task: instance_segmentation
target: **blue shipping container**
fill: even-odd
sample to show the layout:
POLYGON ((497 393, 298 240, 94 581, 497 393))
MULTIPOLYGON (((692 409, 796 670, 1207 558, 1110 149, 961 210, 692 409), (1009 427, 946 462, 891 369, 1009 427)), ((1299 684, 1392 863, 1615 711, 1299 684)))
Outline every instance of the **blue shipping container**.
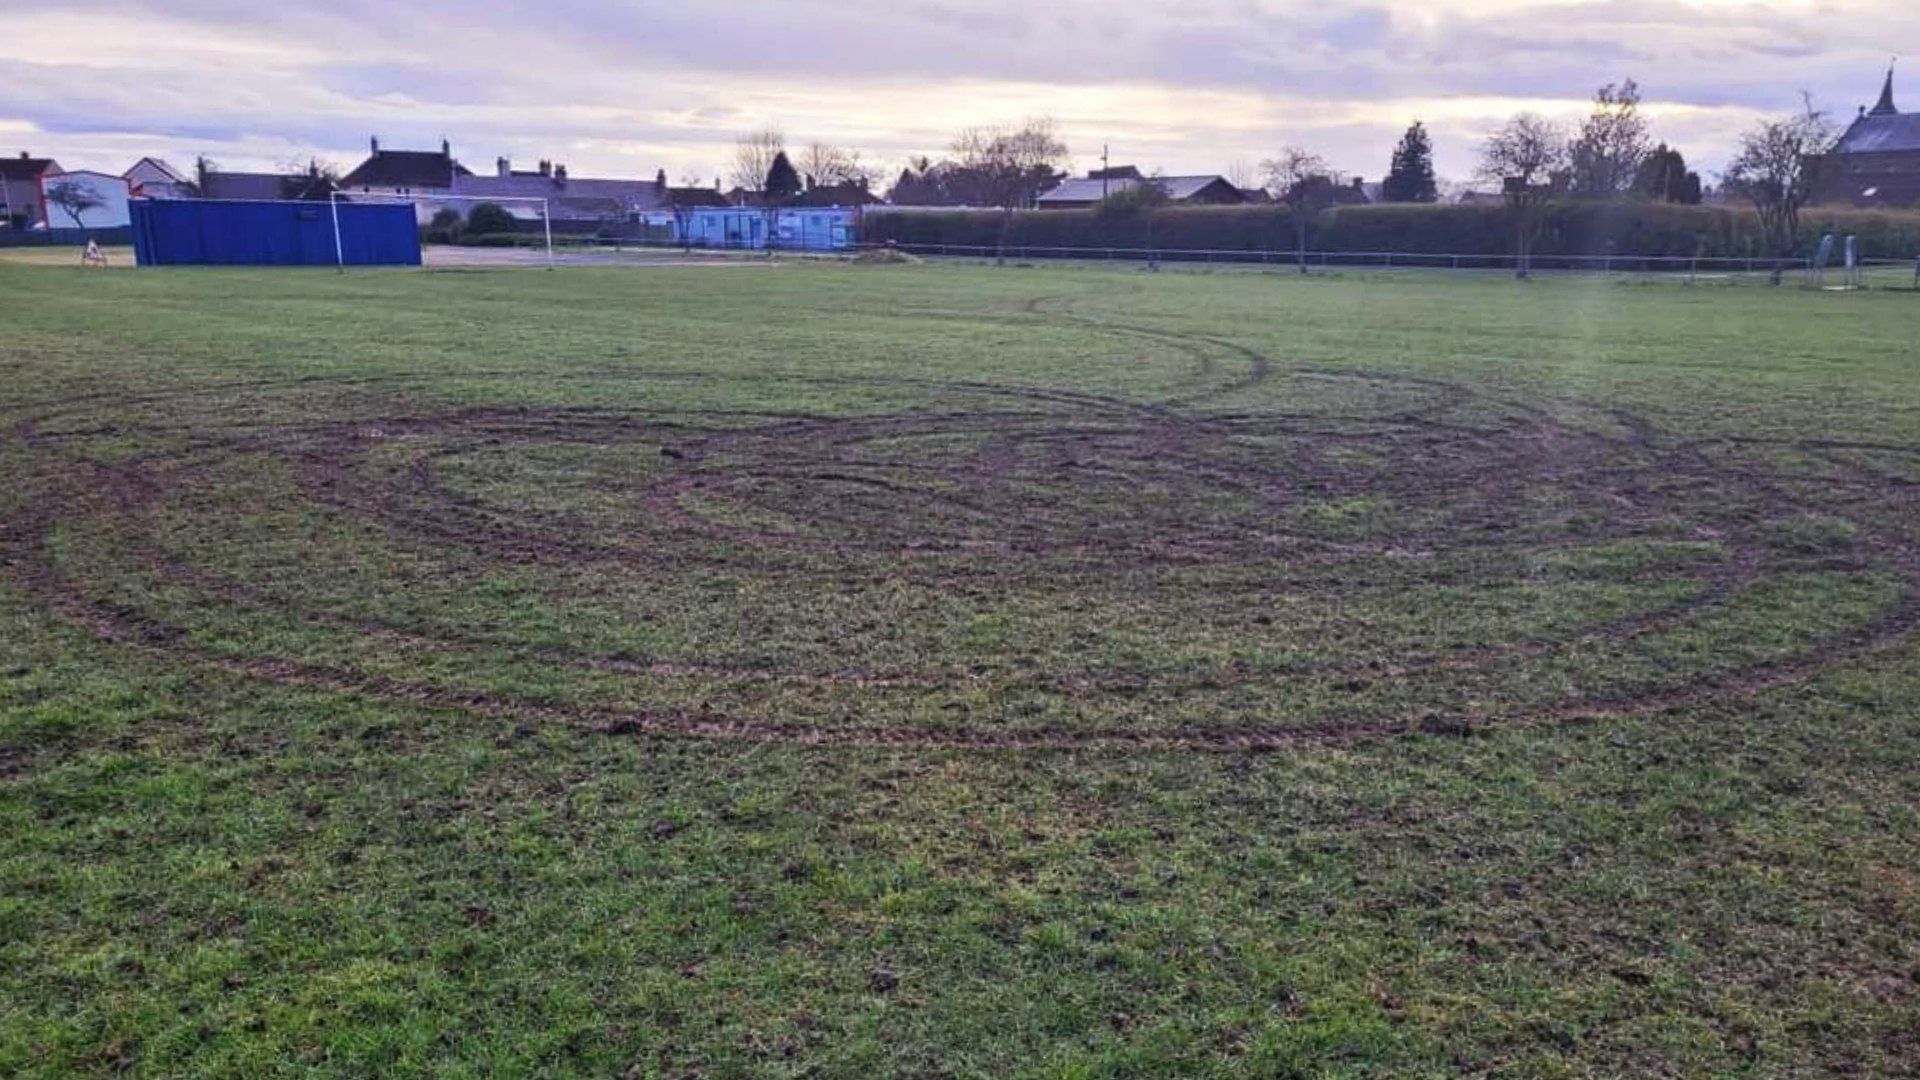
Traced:
POLYGON ((413 206, 406 204, 240 201, 212 200, 141 200, 130 203, 136 263, 141 266, 189 265, 326 266, 421 265, 421 245, 413 206), (337 250, 334 212, 338 212, 337 250))

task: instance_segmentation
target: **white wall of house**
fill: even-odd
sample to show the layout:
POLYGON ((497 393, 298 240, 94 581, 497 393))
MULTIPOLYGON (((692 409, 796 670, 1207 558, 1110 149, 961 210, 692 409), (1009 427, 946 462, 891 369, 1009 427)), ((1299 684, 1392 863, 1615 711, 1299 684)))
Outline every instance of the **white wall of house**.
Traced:
POLYGON ((149 158, 144 158, 123 175, 130 188, 149 198, 178 198, 192 196, 191 188, 183 176, 170 172, 149 158))
POLYGON ((128 182, 120 176, 84 170, 66 172, 42 179, 42 190, 47 193, 57 184, 71 182, 84 186, 101 200, 101 206, 83 212, 79 224, 49 196, 46 200, 46 208, 51 227, 101 229, 128 226, 130 222, 128 182))

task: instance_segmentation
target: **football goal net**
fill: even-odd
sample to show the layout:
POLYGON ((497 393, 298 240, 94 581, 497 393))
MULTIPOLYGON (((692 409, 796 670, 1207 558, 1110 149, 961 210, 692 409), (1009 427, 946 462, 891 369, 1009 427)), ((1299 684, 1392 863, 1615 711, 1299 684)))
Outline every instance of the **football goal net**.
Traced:
POLYGON ((550 268, 556 265, 549 200, 541 197, 523 196, 469 196, 446 194, 392 194, 343 192, 335 191, 330 196, 333 231, 338 265, 343 272, 346 265, 339 210, 341 203, 413 205, 417 224, 425 228, 444 211, 451 210, 459 215, 463 223, 469 221, 474 210, 481 205, 493 205, 514 218, 516 231, 522 222, 538 222, 540 242, 544 248, 546 265, 550 268))

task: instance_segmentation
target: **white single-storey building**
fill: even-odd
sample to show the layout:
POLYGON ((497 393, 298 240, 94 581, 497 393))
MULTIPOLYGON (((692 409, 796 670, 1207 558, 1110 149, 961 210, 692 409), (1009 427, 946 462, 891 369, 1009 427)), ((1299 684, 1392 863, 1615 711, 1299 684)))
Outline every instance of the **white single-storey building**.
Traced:
POLYGON ((56 228, 105 229, 130 226, 131 220, 128 205, 130 195, 129 184, 123 177, 89 170, 73 170, 43 177, 41 185, 50 226, 56 228), (77 212, 62 201, 62 191, 70 187, 93 197, 89 201, 96 204, 77 212))

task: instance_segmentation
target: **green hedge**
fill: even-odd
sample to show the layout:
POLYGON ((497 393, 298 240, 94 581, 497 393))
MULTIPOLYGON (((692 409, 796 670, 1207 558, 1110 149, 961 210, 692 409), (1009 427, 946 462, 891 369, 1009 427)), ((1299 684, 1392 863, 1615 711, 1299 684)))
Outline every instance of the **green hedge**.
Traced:
MULTIPOLYGON (((1163 208, 1122 214, 1091 211, 1024 211, 1013 215, 1006 243, 1019 248, 1060 248, 1252 251, 1290 252, 1295 246, 1294 228, 1284 206, 1163 208)), ((1545 207, 1537 255, 1624 255, 1746 258, 1767 256, 1757 217, 1749 207, 1570 202, 1545 207)), ((1512 250, 1511 234, 1503 206, 1390 204, 1333 208, 1316 216, 1309 230, 1308 247, 1317 251, 1505 255, 1512 250)), ((862 243, 895 243, 915 248, 944 245, 989 248, 999 244, 1003 217, 998 211, 913 210, 865 214, 861 226, 862 243)), ((1910 259, 1920 254, 1920 212, 1813 208, 1803 211, 1801 251, 1810 251, 1823 231, 1858 235, 1863 258, 1910 259)))
POLYGON ((454 242, 461 246, 478 247, 516 247, 543 248, 547 245, 544 235, 524 232, 500 233, 467 233, 462 235, 454 242))

